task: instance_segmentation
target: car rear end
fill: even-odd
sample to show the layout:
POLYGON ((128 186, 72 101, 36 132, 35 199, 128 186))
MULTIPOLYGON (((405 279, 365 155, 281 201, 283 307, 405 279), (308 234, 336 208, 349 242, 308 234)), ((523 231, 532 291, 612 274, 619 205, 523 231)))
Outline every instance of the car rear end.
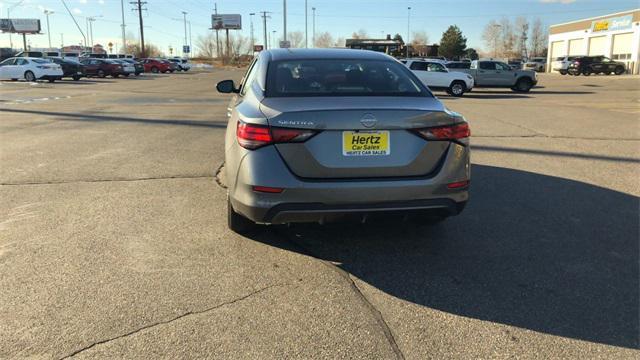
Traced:
POLYGON ((116 77, 122 75, 126 75, 123 65, 115 61, 111 60, 104 60, 104 64, 107 70, 107 74, 116 77))
POLYGON ((270 62, 266 77, 266 96, 262 99, 251 100, 258 110, 233 113, 227 133, 226 155, 230 202, 235 211, 254 222, 278 224, 297 222, 322 222, 353 214, 363 220, 371 216, 400 212, 404 214, 418 212, 441 216, 455 215, 462 211, 467 200, 470 177, 469 156, 469 125, 462 116, 446 109, 408 69, 385 55, 374 55, 358 52, 362 59, 303 59, 287 58, 270 62), (313 92, 321 87, 331 90, 326 93, 313 92))
POLYGON ((61 66, 50 61, 46 59, 40 58, 30 58, 29 61, 34 65, 32 68, 34 72, 36 79, 50 80, 58 80, 62 78, 64 74, 61 66))

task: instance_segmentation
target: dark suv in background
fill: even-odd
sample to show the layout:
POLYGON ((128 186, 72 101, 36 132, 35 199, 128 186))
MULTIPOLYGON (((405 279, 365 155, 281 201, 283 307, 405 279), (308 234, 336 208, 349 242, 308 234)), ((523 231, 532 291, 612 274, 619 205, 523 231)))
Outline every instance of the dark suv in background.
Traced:
POLYGON ((626 72, 626 68, 625 63, 614 61, 604 56, 582 56, 574 59, 574 61, 569 64, 567 71, 568 74, 577 76, 581 74, 586 76, 602 73, 608 75, 615 73, 616 75, 620 75, 626 72))

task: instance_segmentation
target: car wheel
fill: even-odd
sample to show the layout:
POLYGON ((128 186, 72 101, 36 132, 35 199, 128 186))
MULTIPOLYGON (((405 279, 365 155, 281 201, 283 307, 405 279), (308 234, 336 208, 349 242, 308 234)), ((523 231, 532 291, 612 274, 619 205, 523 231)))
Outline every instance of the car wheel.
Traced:
POLYGON ((533 85, 531 81, 532 80, 530 80, 526 78, 521 78, 523 79, 518 80, 513 90, 519 92, 529 92, 533 85))
POLYGON ((454 81, 454 83, 453 81, 448 89, 448 93, 453 96, 456 97, 462 97, 466 89, 466 86, 464 82, 460 81, 454 81))
POLYGON ((48 80, 49 83, 54 83, 55 81, 55 79, 53 78, 51 78, 49 79, 48 80))
POLYGON ((35 82, 36 80, 34 73, 30 71, 26 71, 24 75, 25 80, 28 82, 35 82))
POLYGON ((615 74, 618 75, 622 75, 625 71, 624 67, 620 66, 615 69, 615 74))
POLYGON ((567 75, 567 71, 561 70, 558 72, 562 75, 567 75))
POLYGON ((592 72, 591 69, 587 68, 585 68, 582 72, 583 75, 586 76, 590 76, 592 72))
POLYGON ((248 233, 252 230, 256 228, 256 224, 250 220, 239 214, 234 211, 230 201, 227 197, 227 215, 228 225, 229 229, 239 234, 243 235, 248 233))
POLYGON ((121 75, 119 74, 112 74, 113 79, 114 78, 117 78, 121 75))
POLYGON ((152 73, 158 73, 159 71, 160 70, 156 67, 152 67, 151 70, 152 73))
POLYGON ((75 81, 79 81, 80 80, 80 76, 74 76, 71 78, 75 81))
POLYGON ((99 78, 105 78, 106 76, 105 72, 102 70, 98 70, 97 74, 99 78))

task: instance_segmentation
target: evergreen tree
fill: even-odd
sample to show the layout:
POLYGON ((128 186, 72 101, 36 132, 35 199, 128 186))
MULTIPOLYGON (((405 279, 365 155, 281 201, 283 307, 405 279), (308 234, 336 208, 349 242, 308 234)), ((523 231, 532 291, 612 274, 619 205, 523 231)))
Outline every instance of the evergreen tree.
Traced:
POLYGON ((438 51, 440 56, 443 56, 449 59, 456 58, 465 55, 466 43, 467 39, 463 36, 461 31, 456 25, 451 25, 443 34, 438 51))

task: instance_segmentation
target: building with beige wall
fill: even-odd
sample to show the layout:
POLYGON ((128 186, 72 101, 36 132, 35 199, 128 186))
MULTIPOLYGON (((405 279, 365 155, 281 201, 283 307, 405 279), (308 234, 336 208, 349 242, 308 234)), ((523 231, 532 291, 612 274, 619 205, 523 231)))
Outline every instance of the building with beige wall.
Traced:
MULTIPOLYGON (((602 55, 616 61, 624 62, 627 66, 629 73, 640 74, 640 8, 627 11, 564 23, 550 26, 549 31, 548 55, 547 64, 551 63, 557 57, 586 55, 593 56, 602 55)), ((551 71, 550 66, 547 67, 551 71)))

